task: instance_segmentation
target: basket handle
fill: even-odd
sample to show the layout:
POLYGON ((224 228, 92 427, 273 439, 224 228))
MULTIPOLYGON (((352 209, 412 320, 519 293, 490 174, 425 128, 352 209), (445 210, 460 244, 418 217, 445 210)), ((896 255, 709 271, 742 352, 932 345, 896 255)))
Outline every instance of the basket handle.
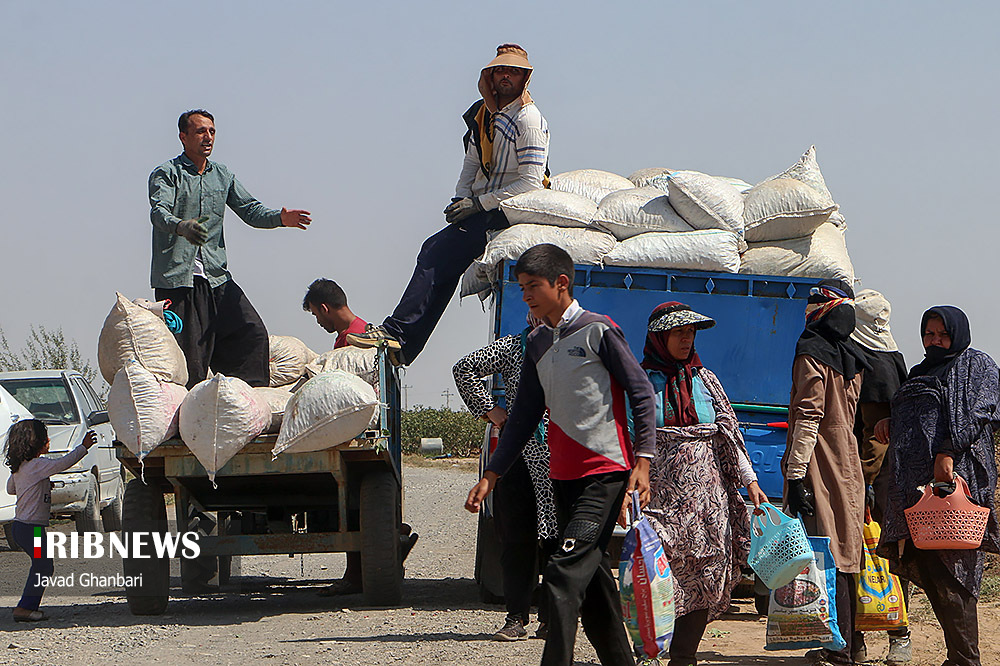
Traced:
POLYGON ((972 498, 970 490, 967 483, 964 478, 957 474, 954 474, 954 480, 957 485, 963 490, 967 498, 971 499, 972 498))
POLYGON ((946 497, 951 495, 958 490, 963 490, 966 497, 971 500, 971 492, 965 480, 959 474, 954 474, 952 482, 930 482, 925 488, 925 495, 929 491, 939 497, 946 497), (943 490, 947 491, 939 495, 934 491, 943 490))
POLYGON ((776 526, 780 525, 790 519, 777 509, 774 505, 767 502, 762 502, 759 507, 764 511, 760 514, 753 514, 751 519, 753 531, 758 537, 763 535, 764 525, 764 516, 766 516, 769 524, 776 526), (776 516, 771 514, 777 514, 776 516))

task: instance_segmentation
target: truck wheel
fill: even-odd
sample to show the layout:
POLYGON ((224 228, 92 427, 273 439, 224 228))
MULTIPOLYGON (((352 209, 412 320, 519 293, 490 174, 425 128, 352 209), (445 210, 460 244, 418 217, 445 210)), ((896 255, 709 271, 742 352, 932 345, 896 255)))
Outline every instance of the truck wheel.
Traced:
POLYGON ((102 531, 101 514, 99 508, 98 488, 96 479, 91 475, 86 498, 86 503, 84 509, 80 512, 74 514, 75 532, 98 532, 102 531))
POLYGON ((124 481, 118 480, 116 488, 116 493, 111 503, 101 510, 101 518, 104 532, 116 532, 122 530, 122 501, 124 493, 124 481))
MULTIPOLYGON (((141 577, 136 579, 140 584, 126 587, 125 592, 130 612, 134 615, 160 615, 166 610, 169 594, 169 558, 138 558, 126 557, 122 559, 123 575, 131 577, 141 577)), ((163 493, 159 487, 146 485, 139 479, 132 479, 125 489, 122 506, 122 533, 130 547, 132 539, 131 534, 141 532, 149 533, 156 532, 163 534, 167 533, 167 519, 163 493)), ((150 536, 143 537, 148 541, 150 536)))
POLYGON ((499 559, 500 547, 499 540, 496 535, 494 519, 488 518, 480 511, 478 524, 474 576, 478 585, 480 600, 487 604, 503 604, 502 572, 499 559))
POLYGON ((397 519, 397 513, 400 500, 398 487, 395 476, 388 470, 370 470, 362 477, 360 493, 361 560, 363 593, 366 605, 379 606, 394 606, 400 604, 402 593, 402 570, 400 559, 399 523, 397 519))
MULTIPOLYGON (((217 591, 217 586, 212 584, 212 579, 216 578, 219 571, 219 556, 203 554, 194 559, 180 558, 180 570, 182 590, 186 593, 195 594, 217 591)), ((195 532, 202 536, 210 536, 216 529, 216 521, 209 515, 193 509, 193 514, 188 523, 188 530, 195 532)))
POLYGON ((14 539, 13 527, 13 523, 5 523, 3 526, 3 530, 6 541, 10 550, 14 552, 19 552, 21 549, 14 539))
POLYGON ((766 595, 755 594, 754 596, 755 608, 758 614, 764 616, 768 615, 770 597, 766 595))

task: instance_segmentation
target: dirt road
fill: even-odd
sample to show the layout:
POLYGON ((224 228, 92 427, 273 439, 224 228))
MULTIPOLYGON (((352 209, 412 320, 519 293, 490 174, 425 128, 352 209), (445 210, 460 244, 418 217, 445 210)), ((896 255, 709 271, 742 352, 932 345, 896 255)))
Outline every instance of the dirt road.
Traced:
MULTIPOLYGON (((473 577, 475 519, 460 508, 475 471, 468 464, 437 463, 431 466, 405 466, 406 519, 421 536, 407 563, 403 607, 389 610, 364 609, 358 596, 319 598, 316 589, 343 573, 344 555, 274 556, 242 558, 240 579, 233 589, 203 597, 173 597, 164 616, 132 617, 121 594, 100 591, 77 597, 54 591, 47 592, 42 607, 52 618, 38 627, 13 623, 8 610, 0 613, 0 663, 15 665, 54 664, 237 664, 338 664, 349 665, 392 664, 531 664, 540 661, 542 641, 530 640, 509 644, 489 640, 504 615, 501 608, 479 604, 473 577)), ((763 651, 765 622, 754 613, 750 602, 741 602, 736 612, 710 625, 699 655, 701 663, 717 666, 745 665, 793 666, 805 663, 801 652, 777 653, 763 651)), ((938 666, 944 659, 942 636, 921 594, 915 606, 914 666, 938 666)), ((0 551, 0 605, 14 607, 28 566, 24 554, 0 551)), ((1000 664, 1000 607, 993 601, 980 605, 983 664, 1000 664)), ((576 652, 578 664, 597 664, 596 657, 581 631, 576 652)), ((885 638, 869 635, 870 654, 874 657, 885 655, 885 638)), ((59 560, 56 574, 73 571, 73 561, 59 560)))

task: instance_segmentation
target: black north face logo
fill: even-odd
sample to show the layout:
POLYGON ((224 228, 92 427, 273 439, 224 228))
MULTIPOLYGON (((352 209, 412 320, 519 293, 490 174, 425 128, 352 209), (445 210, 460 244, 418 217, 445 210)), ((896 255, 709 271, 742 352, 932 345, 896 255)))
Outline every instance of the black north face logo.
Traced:
POLYGON ((567 353, 571 356, 583 358, 586 357, 586 351, 582 347, 573 347, 569 348, 567 353))

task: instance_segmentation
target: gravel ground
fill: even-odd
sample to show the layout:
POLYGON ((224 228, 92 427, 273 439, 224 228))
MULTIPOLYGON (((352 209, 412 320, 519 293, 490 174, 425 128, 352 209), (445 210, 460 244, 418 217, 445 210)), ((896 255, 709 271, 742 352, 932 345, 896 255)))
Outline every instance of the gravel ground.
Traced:
MULTIPOLYGON (((473 578, 476 519, 461 508, 466 492, 476 478, 472 463, 441 463, 405 466, 405 517, 421 536, 407 563, 403 607, 394 609, 365 609, 359 595, 321 599, 315 591, 344 572, 344 555, 266 556, 241 559, 241 575, 235 587, 214 595, 172 598, 165 615, 154 617, 132 617, 121 595, 111 592, 74 597, 50 590, 42 604, 52 619, 38 626, 13 623, 8 611, 0 613, 0 663, 15 665, 54 664, 241 664, 345 664, 538 664, 543 642, 494 643, 489 637, 502 621, 502 608, 480 604, 473 578)), ((802 652, 772 653, 763 652, 764 622, 754 614, 750 603, 739 603, 738 611, 711 625, 701 647, 701 663, 717 665, 758 664, 785 666, 804 664, 802 652)), ((15 606, 27 565, 22 553, 0 552, 0 605, 15 606)), ((917 652, 913 666, 941 664, 940 633, 925 608, 913 637, 917 652)), ((998 609, 994 603, 980 609, 984 664, 1000 664, 1000 645, 997 641, 998 609)), ((595 653, 581 631, 576 650, 577 664, 597 664, 595 653)), ((883 640, 869 638, 873 658, 884 652, 883 640)), ((57 560, 57 574, 71 570, 73 561, 57 560)), ((174 593, 180 595, 176 578, 174 593)))

